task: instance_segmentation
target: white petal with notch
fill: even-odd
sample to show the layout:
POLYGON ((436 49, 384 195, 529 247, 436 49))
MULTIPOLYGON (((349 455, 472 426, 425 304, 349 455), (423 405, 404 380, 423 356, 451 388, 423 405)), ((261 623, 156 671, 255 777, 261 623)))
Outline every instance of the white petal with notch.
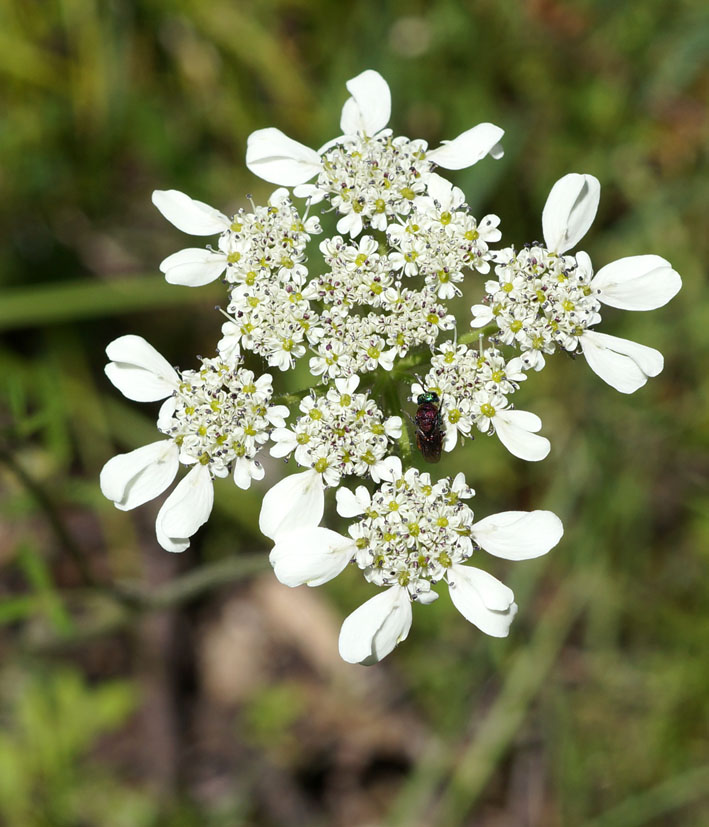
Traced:
POLYGON ((204 285, 213 281, 223 274, 227 265, 226 256, 222 253, 202 248, 186 248, 167 257, 160 263, 160 269, 165 275, 166 281, 171 284, 196 287, 204 285))
POLYGON ((290 138, 276 128, 266 128, 252 132, 247 141, 246 165, 252 172, 268 182, 290 187, 305 183, 318 174, 322 166, 320 157, 316 151, 290 138))
POLYGON ((179 466, 178 449, 173 440, 160 440, 126 453, 115 456, 106 463, 100 473, 100 485, 102 493, 121 510, 129 510, 139 506, 162 494, 173 481, 179 466))
POLYGON ((213 483, 207 466, 198 462, 180 482, 161 507, 156 520, 156 532, 158 541, 163 548, 172 552, 181 552, 190 546, 190 539, 207 520, 211 514, 214 496, 213 483))
POLYGON ((342 111, 340 125, 343 135, 350 135, 361 134, 371 137, 387 126, 391 113, 391 94, 388 84, 380 74, 373 70, 366 70, 357 76, 349 80, 346 85, 351 96, 344 105, 342 111))
POLYGON ((646 311, 656 309, 665 305, 678 293, 682 285, 681 278, 668 261, 656 255, 641 255, 622 258, 601 268, 590 283, 591 289, 601 291, 596 295, 602 303, 615 308, 638 311, 646 311))
POLYGON ((230 227, 231 223, 229 218, 214 208, 202 202, 196 200, 177 190, 155 190, 152 194, 152 202, 165 218, 181 231, 191 235, 204 236, 219 234, 230 227))
POLYGON ((559 518, 550 511, 536 510, 531 512, 519 511, 509 511, 491 515, 474 524, 471 529, 471 535, 474 541, 490 554, 507 560, 519 560, 535 558, 545 554, 558 543, 563 534, 563 526, 559 518))
POLYGON ((502 151, 499 143, 505 131, 499 127, 490 123, 481 123, 461 134, 452 140, 443 142, 441 146, 426 153, 426 159, 445 169, 454 170, 466 168, 473 165, 489 154, 496 158, 502 157, 502 151))
POLYGON ((579 338, 583 353, 591 369, 603 380, 620 392, 630 394, 646 384, 648 378, 658 375, 663 370, 664 362, 662 354, 655 349, 621 338, 588 330, 579 338))
POLYGON ((587 174, 570 173, 555 182, 550 192, 544 207, 542 217, 543 234, 547 248, 552 252, 563 253, 577 245, 590 228, 597 212, 600 196, 600 183, 594 176, 587 174))
POLYGON ((491 575, 470 566, 455 564, 446 572, 451 600, 460 613, 471 623, 488 635, 495 637, 506 637, 517 610, 512 591, 491 575))
POLYGON ((269 559, 278 580, 285 585, 292 587, 306 584, 310 586, 319 586, 339 575, 352 558, 357 549, 351 538, 343 536, 329 529, 318 527, 303 527, 281 534, 270 554, 269 559))
POLYGON ((129 334, 112 341, 106 348, 106 353, 111 362, 105 366, 105 372, 110 381, 129 399, 142 402, 162 400, 178 388, 179 380, 178 374, 162 355, 143 338, 137 335, 129 334))
POLYGON ((320 523, 324 510, 324 486, 320 474, 312 469, 286 477, 274 485, 264 496, 259 519, 259 528, 264 535, 277 542, 279 534, 303 527, 315 527, 320 523))
POLYGON ((341 628, 339 639, 339 649, 341 657, 347 662, 369 665, 380 661, 408 636, 412 620, 411 602, 407 590, 400 586, 393 586, 367 601, 346 618, 341 628))
POLYGON ((514 456, 529 461, 539 461, 545 458, 551 449, 549 440, 535 433, 541 429, 542 423, 538 416, 530 412, 513 409, 498 411, 492 420, 496 434, 502 443, 514 456))

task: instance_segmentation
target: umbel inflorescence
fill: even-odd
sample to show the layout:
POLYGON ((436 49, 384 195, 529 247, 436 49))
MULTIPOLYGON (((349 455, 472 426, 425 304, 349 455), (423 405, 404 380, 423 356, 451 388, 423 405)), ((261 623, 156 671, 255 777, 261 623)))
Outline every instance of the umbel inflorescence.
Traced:
POLYGON ((124 335, 107 346, 109 379, 130 399, 145 402, 164 400, 157 417, 158 441, 110 459, 101 473, 101 491, 121 509, 131 509, 161 495, 173 482, 181 464, 190 468, 161 506, 156 519, 157 542, 168 551, 183 551, 212 510, 215 478, 230 476, 241 489, 266 475, 258 456, 287 457, 303 470, 276 482, 264 496, 259 527, 274 543, 270 557, 277 579, 289 586, 323 584, 353 565, 379 592, 344 620, 339 651, 347 662, 369 664, 381 659, 409 634, 413 603, 431 603, 443 582, 461 614, 489 636, 506 636, 517 609, 512 590, 470 561, 482 551, 512 561, 545 555, 563 536, 561 521, 549 511, 508 511, 477 519, 468 502, 475 495, 462 474, 436 479, 418 467, 475 433, 494 435, 515 457, 538 462, 551 450, 537 415, 514 407, 511 396, 556 351, 582 354, 595 374, 624 394, 635 391, 663 369, 659 351, 597 331, 604 307, 649 311, 667 303, 681 288, 680 276, 658 255, 630 256, 603 266, 595 275, 587 252, 573 252, 595 219, 601 185, 592 175, 571 173, 554 183, 541 215, 544 242, 505 248, 497 215, 473 216, 462 192, 438 173, 501 157, 502 128, 483 122, 431 151, 425 141, 394 136, 388 125, 391 105, 388 85, 378 73, 369 69, 348 82, 339 135, 316 152, 270 127, 251 134, 245 160, 251 172, 278 186, 266 203, 227 215, 176 190, 155 191, 152 201, 165 218, 188 235, 211 237, 209 246, 184 248, 159 265, 170 284, 198 287, 221 277, 226 288, 226 319, 212 353, 193 369, 177 370, 140 336, 124 335), (276 377, 302 363, 312 377, 311 387, 287 396, 274 395, 272 368, 276 377), (321 525, 327 489, 334 489, 338 514, 351 522, 343 535, 321 525), (400 415, 403 399, 422 403, 413 424, 421 454, 412 453, 407 428, 400 415), (461 305, 463 283, 481 291, 468 316, 461 305), (333 214, 337 229, 326 238, 315 210, 333 214), (461 324, 473 330, 456 337, 461 324))

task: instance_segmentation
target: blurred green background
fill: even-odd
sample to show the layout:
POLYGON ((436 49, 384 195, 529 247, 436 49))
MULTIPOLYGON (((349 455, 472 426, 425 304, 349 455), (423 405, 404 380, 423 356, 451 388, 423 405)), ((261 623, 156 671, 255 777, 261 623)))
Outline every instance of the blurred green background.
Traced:
POLYGON ((0 207, 4 242, 0 251, 0 509, 0 721, 0 823, 15 827, 236 827, 240 825, 434 825, 631 827, 635 825, 709 826, 709 428, 709 305, 706 301, 709 6, 699 0, 617 3, 610 0, 328 3, 323 0, 45 0, 5 0, 0 6, 0 207), (102 375, 105 343, 127 331, 144 335, 173 363, 192 368, 196 352, 209 355, 218 335, 220 285, 192 290, 165 286, 157 266, 165 255, 189 244, 149 203, 153 188, 178 188, 225 211, 273 189, 249 174, 242 161, 249 132, 271 125, 314 147, 337 134, 345 81, 367 67, 380 70, 392 87, 394 132, 438 143, 483 120, 505 127, 505 156, 454 175, 477 214, 500 214, 505 244, 539 238, 541 209, 552 182, 569 171, 593 173, 603 182, 599 217, 583 244, 598 267, 620 256, 652 252, 671 260, 685 287, 670 306, 646 315, 606 311, 602 330, 652 345, 666 354, 665 372, 630 398, 615 393, 578 361, 558 356, 520 392, 518 405, 540 414, 554 449, 541 466, 526 465, 482 437, 446 459, 441 474, 465 469, 479 515, 515 508, 552 508, 567 525, 563 542, 545 559, 490 568, 514 588, 521 608, 509 640, 488 640, 459 617, 445 594, 431 607, 416 607, 412 635, 381 665, 368 670, 340 662, 335 644, 341 619, 373 592, 351 571, 326 588, 289 590, 274 582, 255 520, 264 485, 243 495, 227 483, 218 486, 216 513, 186 554, 172 557, 158 547, 153 534, 154 503, 128 515, 117 511, 98 492, 97 473, 109 456, 154 440, 154 410, 122 399, 102 375))

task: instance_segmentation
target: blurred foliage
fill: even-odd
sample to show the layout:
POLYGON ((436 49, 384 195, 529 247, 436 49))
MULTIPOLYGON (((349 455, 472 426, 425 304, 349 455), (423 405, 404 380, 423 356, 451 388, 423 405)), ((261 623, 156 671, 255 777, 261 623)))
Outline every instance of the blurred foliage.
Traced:
POLYGON ((6 0, 0 7, 0 213, 5 241, 0 253, 1 598, 0 821, 14 827, 73 825, 424 824, 637 825, 709 824, 709 664, 709 502, 706 483, 709 472, 709 306, 706 300, 709 7, 698 0, 615 3, 605 0, 467 0, 335 4, 319 0, 103 0, 6 0), (504 161, 486 161, 455 176, 475 211, 500 214, 505 241, 519 244, 540 236, 540 210, 552 183, 568 171, 592 172, 603 184, 600 215, 584 243, 597 266, 622 256, 652 252, 669 259, 684 278, 684 290, 668 307, 651 314, 606 313, 603 329, 657 347, 666 355, 665 372, 630 399, 603 385, 582 363, 560 357, 522 389, 519 405, 540 413, 554 450, 541 467, 528 467, 481 438, 441 464, 442 475, 465 466, 481 514, 513 508, 551 508, 563 517, 567 536, 549 558, 495 569, 516 591, 521 608, 509 641, 489 641, 462 622, 446 597, 416 613, 412 636, 384 665, 368 672, 332 662, 338 620, 371 593, 352 573, 319 592, 276 593, 291 609, 285 618, 254 565, 233 565, 234 554, 264 549, 256 524, 261 489, 243 494, 219 485, 215 515, 188 554, 170 559, 154 544, 150 507, 128 517, 100 496, 96 475, 108 457, 153 439, 152 415, 119 398, 102 378, 103 347, 129 330, 144 335, 174 363, 188 367, 216 341, 218 289, 183 290, 164 285, 156 265, 183 242, 149 204, 153 188, 177 188, 226 211, 270 192, 243 167, 246 137, 270 124, 314 147, 336 134, 345 81, 365 68, 378 69, 392 86, 395 131, 436 143, 484 120, 506 128, 504 161))
POLYGON ((29 671, 19 675, 6 668, 3 677, 2 696, 8 712, 3 723, 7 726, 0 736, 0 811, 6 824, 31 824, 74 825, 80 823, 99 823, 108 827, 133 827, 149 823, 152 807, 148 797, 119 783, 104 769, 91 764, 86 753, 99 736, 112 731, 125 722, 135 704, 135 692, 130 683, 113 681, 92 689, 73 671, 64 668, 45 675, 29 671))

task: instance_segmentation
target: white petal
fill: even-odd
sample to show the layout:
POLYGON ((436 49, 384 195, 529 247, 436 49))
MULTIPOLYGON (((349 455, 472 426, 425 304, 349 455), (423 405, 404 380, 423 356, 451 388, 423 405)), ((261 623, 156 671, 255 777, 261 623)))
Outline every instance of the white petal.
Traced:
POLYGON ((514 601, 514 593, 510 588, 487 572, 472 566, 454 565, 454 577, 456 573, 474 587, 486 608, 498 612, 506 612, 514 601))
POLYGON ((529 412, 516 410, 503 410, 496 413, 493 419, 495 431, 502 444, 515 456, 528 461, 538 461, 543 459, 548 455, 550 448, 549 440, 533 433, 541 429, 541 420, 536 415, 529 412))
POLYGON ((461 499, 468 499, 475 496, 475 490, 469 487, 466 480, 463 472, 459 472, 453 480, 451 487, 451 491, 457 494, 461 499))
POLYGON ((363 228, 363 223, 360 213, 350 212, 339 219, 336 226, 337 232, 343 235, 348 234, 353 238, 360 234, 363 228))
POLYGON ((178 387, 179 377, 174 369, 161 354, 139 335, 125 335, 111 342, 106 349, 106 353, 111 362, 105 366, 105 372, 111 382, 128 398, 135 401, 156 401, 167 397, 178 387))
POLYGON ((600 196, 600 183, 593 175, 572 173, 564 176, 553 185, 543 210, 542 219, 543 232, 546 245, 549 250, 562 253, 574 247, 587 232, 594 220, 598 207, 600 196))
POLYGON ((200 286, 211 282, 218 278, 224 271, 227 265, 224 253, 216 253, 203 248, 186 248, 167 257, 160 263, 160 270, 164 273, 167 283, 189 286, 200 286))
POLYGON ((423 605, 429 605, 436 601, 439 597, 438 593, 432 590, 424 591, 417 594, 416 599, 417 602, 423 605))
POLYGON ((205 236, 220 233, 227 229, 231 224, 231 220, 214 208, 202 202, 193 199, 184 193, 176 190, 155 190, 152 195, 152 202, 166 219, 183 232, 192 235, 205 236))
POLYGON ((394 361, 397 355, 397 352, 395 348, 382 352, 379 357, 379 365, 387 371, 391 371, 393 368, 394 361))
POLYGON ((371 497, 367 489, 363 486, 359 486, 354 492, 344 487, 339 487, 336 492, 337 511, 339 515, 345 518, 349 518, 362 515, 371 504, 371 497))
POLYGON ((453 426, 449 426, 445 429, 443 441, 443 450, 446 452, 452 452, 457 444, 458 429, 453 426))
POLYGON ((321 168, 321 160, 316 151, 290 138, 278 129, 268 128, 252 132, 247 141, 246 164, 251 171, 266 181, 286 186, 293 186, 304 183, 317 175, 321 168))
POLYGON ((156 521, 156 530, 158 541, 162 547, 169 551, 184 551, 189 545, 189 539, 207 520, 212 510, 214 494, 212 481, 208 467, 198 462, 179 483, 160 509, 156 521))
POLYGON ((311 470, 289 476, 281 480, 268 491, 264 497, 259 518, 259 528, 264 535, 277 541, 280 534, 302 527, 316 527, 322 518, 324 510, 324 488, 320 473, 311 470))
POLYGON ((335 386, 338 392, 342 395, 347 394, 352 395, 356 390, 359 385, 360 377, 356 375, 345 378, 339 378, 335 379, 335 386))
POLYGON ((274 443, 269 452, 271 456, 278 458, 286 457, 298 445, 296 433, 287 428, 283 427, 274 429, 270 435, 274 443))
POLYGON ((463 133, 450 141, 443 142, 442 146, 430 151, 426 155, 427 159, 444 168, 452 170, 462 169, 473 165, 495 149, 504 134, 504 130, 490 123, 481 123, 463 133))
POLYGON ((389 456, 374 465, 370 467, 370 475, 373 481, 378 483, 384 480, 392 481, 400 477, 402 472, 402 466, 400 458, 395 456, 389 456))
POLYGON ((383 481, 391 481, 397 478, 400 474, 401 462, 399 458, 394 456, 388 456, 369 467, 369 473, 373 481, 378 484, 383 481))
POLYGON ((295 186, 293 190, 293 195, 299 198, 304 198, 309 200, 310 204, 316 204, 321 202, 324 198, 326 193, 313 185, 307 184, 295 186))
POLYGON ((293 587, 305 584, 311 586, 319 586, 339 575, 355 554, 356 547, 352 539, 325 528, 315 527, 304 527, 280 534, 269 558, 277 578, 282 584, 293 587))
POLYGON ((471 307, 472 319, 469 325, 473 328, 483 327, 492 322, 494 317, 493 315, 492 308, 487 305, 479 304, 471 307))
POLYGON ((595 290, 600 290, 599 299, 603 304, 622 309, 644 311, 659 308, 671 300, 679 291, 682 285, 681 277, 672 268, 669 262, 657 255, 643 255, 622 258, 603 267, 592 280, 591 287, 595 290))
POLYGON ((343 107, 341 116, 340 127, 344 135, 353 135, 359 133, 369 136, 373 136, 387 125, 391 112, 391 93, 388 85, 382 76, 374 70, 366 70, 357 76, 347 81, 346 86, 352 97, 348 99, 343 107))
POLYGON ((285 427, 285 420, 290 414, 288 407, 284 405, 275 405, 267 408, 266 418, 271 425, 278 429, 285 427))
POLYGON ((395 646, 407 637, 411 626, 412 618, 411 602, 407 590, 399 586, 394 586, 367 601, 346 618, 342 626, 339 638, 339 649, 341 657, 347 662, 368 665, 378 662, 391 652, 395 646))
POLYGON ((549 511, 537 510, 532 512, 516 511, 501 512, 483 519, 472 526, 472 539, 487 552, 503 559, 516 560, 531 559, 545 554, 558 543, 563 534, 563 525, 556 515, 549 511))
POLYGON ((491 576, 470 566, 454 565, 448 570, 447 577, 449 584, 449 590, 452 601, 460 613, 470 622, 485 633, 494 637, 507 637, 509 628, 517 610, 513 594, 508 588, 491 576), (499 609, 492 609, 488 604, 499 606, 499 609))
POLYGON ((179 465, 178 449, 174 442, 168 439, 152 443, 127 453, 115 456, 105 464, 100 474, 100 485, 102 493, 121 510, 130 510, 151 500, 163 493, 174 479, 179 465))
POLYGON ((384 421, 383 425, 385 433, 391 438, 398 439, 401 437, 403 426, 403 419, 399 416, 391 416, 384 421))
POLYGON ((276 206, 282 206, 290 200, 290 191, 284 187, 279 187, 269 196, 268 201, 269 205, 276 206))
POLYGON ((652 348, 617 337, 588 330, 579 339, 585 357, 592 370, 607 383, 622 393, 632 393, 644 385, 649 377, 657 376, 662 370, 665 362, 660 352, 652 348))
POLYGON ((252 480, 259 480, 263 479, 265 475, 265 471, 259 462, 241 457, 235 460, 233 472, 233 480, 236 485, 243 490, 247 490, 250 486, 252 480))
POLYGON ((427 190, 431 198, 438 202, 442 211, 450 208, 453 198, 453 186, 451 182, 436 173, 430 173, 426 180, 427 190))
POLYGON ((575 255, 577 266, 577 271, 579 275, 583 275, 586 280, 589 281, 593 275, 593 266, 589 255, 584 251, 578 251, 575 255))
POLYGON ((159 410, 157 421, 157 427, 161 432, 166 433, 171 425, 175 410, 176 410, 177 400, 175 396, 170 396, 164 401, 159 410))

